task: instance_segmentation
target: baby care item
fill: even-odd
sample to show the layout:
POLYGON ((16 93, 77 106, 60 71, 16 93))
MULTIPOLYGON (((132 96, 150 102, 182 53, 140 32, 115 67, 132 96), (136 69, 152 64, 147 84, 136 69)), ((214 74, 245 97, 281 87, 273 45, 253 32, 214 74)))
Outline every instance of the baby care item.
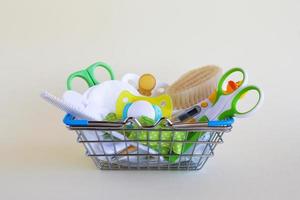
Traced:
POLYGON ((138 90, 140 94, 147 96, 151 96, 152 95, 152 91, 155 87, 156 85, 156 80, 153 75, 149 74, 143 74, 139 79, 139 86, 138 90))
POLYGON ((62 99, 66 102, 70 104, 74 105, 82 109, 84 109, 86 107, 86 103, 87 101, 82 94, 79 93, 75 91, 71 90, 68 90, 64 92, 62 99))
POLYGON ((121 81, 115 80, 111 80, 109 81, 104 81, 103 83, 90 87, 83 95, 75 91, 71 90, 67 90, 63 95, 63 100, 73 105, 75 105, 99 118, 103 119, 107 114, 111 112, 115 112, 115 107, 116 101, 121 91, 125 90, 129 90, 134 94, 139 94, 132 86, 127 83, 121 81))
POLYGON ((80 107, 84 106, 89 112, 100 112, 104 115, 115 111, 115 104, 118 97, 121 91, 126 90, 130 91, 134 94, 138 94, 137 90, 131 85, 127 82, 116 80, 112 69, 108 64, 102 62, 98 62, 91 65, 85 69, 75 72, 70 75, 67 80, 67 85, 68 91, 65 92, 63 98, 65 101, 74 103, 80 107), (82 95, 72 90, 72 83, 75 78, 79 78, 84 80, 90 88, 82 95), (103 68, 107 71, 109 75, 111 80, 105 81, 100 83, 96 78, 94 73, 97 68, 103 68))
POLYGON ((219 67, 213 65, 210 65, 194 69, 182 75, 180 78, 167 88, 166 93, 171 96, 173 103, 174 109, 183 109, 188 108, 201 101, 208 97, 214 90, 221 75, 222 71, 219 67))
POLYGON ((116 114, 118 118, 126 119, 128 117, 134 117, 136 118, 144 115, 148 117, 157 121, 158 120, 162 117, 170 117, 172 113, 173 109, 171 97, 167 95, 162 95, 155 97, 139 96, 135 95, 128 91, 124 91, 122 92, 121 92, 116 102, 116 114))
POLYGON ((91 87, 100 83, 95 77, 94 73, 96 68, 104 68, 109 74, 111 80, 113 80, 115 79, 114 74, 112 69, 108 64, 101 62, 96 62, 85 69, 78 71, 75 72, 70 75, 67 80, 67 88, 68 90, 72 90, 72 83, 75 78, 79 78, 84 80, 87 84, 90 88, 91 87))
POLYGON ((198 105, 194 106, 193 106, 187 109, 182 110, 177 112, 173 114, 171 120, 173 123, 194 122, 195 122, 195 120, 191 120, 194 116, 198 115, 201 111, 201 107, 198 105))
POLYGON ((107 114, 111 112, 107 107, 99 105, 93 102, 89 102, 87 98, 92 89, 93 88, 91 88, 87 90, 83 95, 77 92, 72 90, 68 90, 64 92, 63 97, 62 99, 66 102, 77 107, 81 109, 85 112, 89 113, 99 119, 103 119, 107 114))
POLYGON ((166 91, 167 86, 168 88, 168 84, 155 79, 155 77, 151 74, 147 73, 140 76, 136 74, 130 73, 128 73, 124 75, 121 80, 130 84, 138 90, 141 95, 155 97, 164 94, 166 91))
POLYGON ((103 120, 98 117, 90 113, 86 112, 85 113, 84 107, 80 104, 73 103, 76 101, 70 102, 72 101, 65 101, 53 95, 46 91, 43 91, 40 96, 49 103, 66 112, 67 113, 71 114, 76 117, 80 119, 95 120, 103 120))
POLYGON ((94 86, 89 89, 84 95, 84 97, 86 100, 87 105, 91 104, 100 108, 105 108, 110 112, 115 112, 115 111, 117 100, 119 96, 124 90, 129 91, 134 95, 138 95, 139 94, 137 90, 131 85, 128 83, 122 81, 116 80, 110 80, 94 86))

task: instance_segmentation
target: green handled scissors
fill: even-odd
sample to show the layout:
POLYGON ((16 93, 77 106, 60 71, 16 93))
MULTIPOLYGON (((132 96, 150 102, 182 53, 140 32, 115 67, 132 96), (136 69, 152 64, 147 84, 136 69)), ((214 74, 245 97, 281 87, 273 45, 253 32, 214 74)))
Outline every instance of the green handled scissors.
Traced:
POLYGON ((199 103, 202 109, 200 114, 195 117, 201 121, 223 120, 227 118, 234 117, 246 117, 255 112, 263 100, 263 93, 261 89, 253 85, 247 85, 248 78, 246 73, 243 69, 239 68, 232 68, 223 75, 218 83, 217 89, 216 90, 211 97, 199 103), (237 82, 232 81, 233 75, 242 75, 242 79, 237 82), (246 105, 243 106, 247 108, 243 108, 242 99, 248 100, 246 105))
POLYGON ((67 88, 68 90, 72 90, 72 83, 74 78, 80 78, 84 80, 88 85, 90 87, 91 87, 100 83, 94 76, 94 72, 96 68, 103 68, 109 73, 111 80, 114 80, 115 78, 112 68, 107 64, 102 62, 98 62, 91 65, 85 69, 75 72, 70 75, 67 80, 67 88))

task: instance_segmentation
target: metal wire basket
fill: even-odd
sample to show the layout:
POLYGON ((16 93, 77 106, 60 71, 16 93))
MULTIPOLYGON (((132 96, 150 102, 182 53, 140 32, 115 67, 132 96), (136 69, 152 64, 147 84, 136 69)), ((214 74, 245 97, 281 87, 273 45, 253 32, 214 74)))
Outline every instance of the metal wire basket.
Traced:
POLYGON ((83 144, 86 150, 86 155, 90 157, 99 169, 107 169, 116 170, 125 169, 138 170, 142 169, 151 170, 200 170, 209 158, 214 155, 214 150, 218 144, 223 142, 222 136, 225 132, 229 132, 232 128, 233 118, 222 121, 212 121, 205 123, 183 124, 174 124, 169 120, 164 118, 160 119, 157 123, 152 126, 142 126, 138 120, 133 118, 129 118, 122 122, 92 121, 75 119, 72 115, 68 114, 64 117, 64 122, 70 130, 75 130, 77 134, 77 141, 83 144))

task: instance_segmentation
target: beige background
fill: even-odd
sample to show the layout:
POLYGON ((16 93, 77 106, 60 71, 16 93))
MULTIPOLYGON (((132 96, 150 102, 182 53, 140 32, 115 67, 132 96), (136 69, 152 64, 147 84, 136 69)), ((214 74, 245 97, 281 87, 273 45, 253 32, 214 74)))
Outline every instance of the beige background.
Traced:
POLYGON ((132 199, 283 199, 299 199, 299 174, 300 155, 299 144, 300 136, 299 125, 300 97, 299 93, 300 41, 300 1, 296 0, 178 1, 173 0, 157 1, 126 0, 122 1, 66 1, 56 0, 46 1, 30 0, 24 1, 0 0, 0 32, 1 104, 0 165, 0 193, 1 199, 132 199), (75 142, 75 135, 67 130, 61 121, 64 114, 40 99, 39 93, 45 89, 59 96, 65 91, 65 81, 69 73, 100 60, 112 65, 119 79, 125 72, 153 72, 158 78, 171 83, 185 71, 204 64, 217 64, 226 69, 233 66, 240 66, 249 72, 250 82, 262 87, 265 92, 265 103, 261 109, 254 117, 237 121, 232 132, 224 137, 225 143, 216 149, 216 154, 200 172, 158 172, 98 171, 90 160, 84 156, 83 147, 75 142))

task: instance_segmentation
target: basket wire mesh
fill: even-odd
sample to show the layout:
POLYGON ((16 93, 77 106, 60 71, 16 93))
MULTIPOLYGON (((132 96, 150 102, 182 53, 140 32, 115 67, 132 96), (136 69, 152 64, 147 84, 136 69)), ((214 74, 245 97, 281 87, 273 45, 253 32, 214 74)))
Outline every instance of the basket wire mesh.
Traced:
POLYGON ((69 124, 65 122, 70 130, 76 131, 77 135, 77 141, 83 144, 86 150, 86 155, 91 158, 99 169, 124 170, 199 170, 204 166, 208 159, 214 155, 214 151, 217 145, 223 142, 223 134, 231 130, 231 123, 221 126, 211 126, 207 123, 185 124, 173 124, 168 120, 163 118, 154 125, 146 127, 141 126, 137 119, 129 118, 122 122, 118 122, 90 121, 86 124, 69 124), (138 137, 129 139, 126 135, 129 131, 138 137), (166 123, 168 128, 156 128, 160 123, 166 123), (179 132, 183 137, 179 140, 175 139, 179 132), (132 124, 138 125, 138 128, 132 128, 132 124), (142 139, 137 136, 142 134, 145 136, 142 139), (179 151, 173 152, 176 146, 179 151), (195 137, 195 133, 200 135, 195 137), (151 137, 155 135, 155 140, 151 137), (164 138, 167 134, 168 138, 164 138))

